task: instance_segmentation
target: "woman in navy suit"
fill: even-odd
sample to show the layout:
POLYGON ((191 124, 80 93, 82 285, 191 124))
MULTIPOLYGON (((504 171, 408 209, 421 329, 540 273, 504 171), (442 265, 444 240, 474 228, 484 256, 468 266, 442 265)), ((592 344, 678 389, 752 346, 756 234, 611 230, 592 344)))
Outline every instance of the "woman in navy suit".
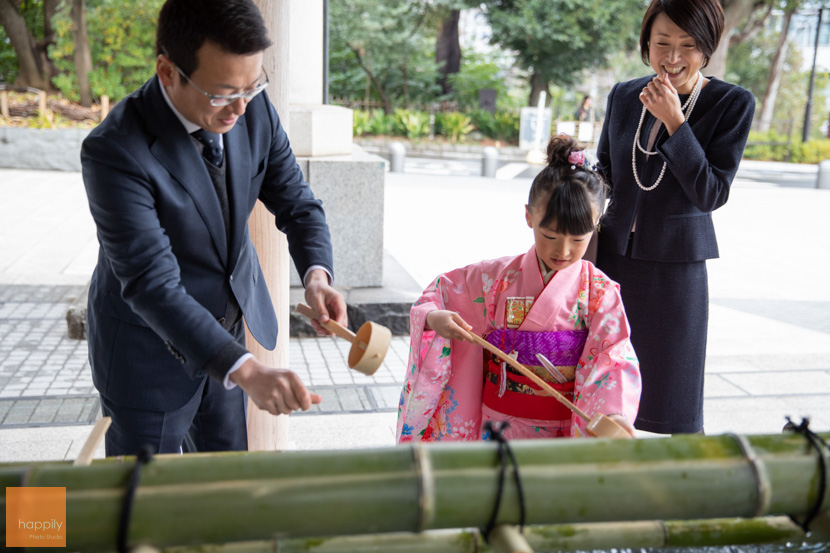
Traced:
POLYGON ((725 204, 747 140, 754 112, 754 98, 747 90, 701 73, 718 46, 723 27, 723 12, 718 0, 652 0, 643 19, 640 41, 642 59, 656 74, 615 85, 608 98, 606 116, 598 148, 599 167, 612 187, 611 200, 599 232, 597 266, 619 283, 632 330, 632 341, 641 364, 643 390, 636 428, 657 433, 694 433, 703 431, 703 384, 708 318, 708 285, 705 261, 719 256, 711 212, 725 204))

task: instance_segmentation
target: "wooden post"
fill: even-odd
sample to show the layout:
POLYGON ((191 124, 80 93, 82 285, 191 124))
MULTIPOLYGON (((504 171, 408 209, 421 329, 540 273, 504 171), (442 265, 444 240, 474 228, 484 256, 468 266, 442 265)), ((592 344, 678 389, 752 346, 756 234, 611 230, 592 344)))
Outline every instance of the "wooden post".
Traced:
POLYGON ((38 97, 39 115, 44 118, 48 118, 47 109, 47 92, 42 90, 38 92, 38 97))
POLYGON ((3 118, 8 119, 10 118, 8 92, 5 88, 0 90, 0 114, 3 118))
POLYGON ((110 109, 110 100, 108 95, 102 95, 101 100, 101 106, 100 121, 103 121, 107 116, 110 109))
MULTIPOLYGON (((289 324, 289 304, 290 260, 286 237, 276 229, 274 216, 258 201, 249 221, 250 233, 257 252, 276 313, 279 326, 279 333, 275 350, 269 351, 259 345, 246 329, 246 341, 248 349, 262 362, 271 367, 288 368, 289 324)), ((288 62, 289 0, 254 0, 262 15, 274 45, 265 52, 264 66, 271 78, 268 93, 280 117, 283 128, 288 129, 288 62)), ((249 450, 270 450, 285 449, 287 443, 288 415, 275 417, 259 409, 249 399, 248 410, 248 434, 249 450)))

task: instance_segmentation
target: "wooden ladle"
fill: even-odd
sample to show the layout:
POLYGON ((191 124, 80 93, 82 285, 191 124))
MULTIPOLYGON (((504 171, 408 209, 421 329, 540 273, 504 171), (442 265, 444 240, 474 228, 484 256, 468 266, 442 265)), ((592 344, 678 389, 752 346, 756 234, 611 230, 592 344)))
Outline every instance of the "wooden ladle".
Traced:
MULTIPOLYGON (((391 340, 391 331, 386 327, 370 321, 363 324, 356 334, 330 318, 326 323, 319 323, 325 328, 339 337, 349 341, 352 345, 349 352, 348 365, 351 368, 369 376, 375 373, 382 363, 388 350, 391 340)), ((319 321, 313 310, 307 305, 300 303, 295 310, 301 314, 311 319, 319 321)))
POLYGON ((479 336, 469 331, 467 333, 480 345, 513 367, 540 387, 581 418, 587 422, 586 429, 587 433, 593 437, 616 438, 633 438, 622 426, 604 414, 598 413, 592 418, 585 413, 532 371, 502 351, 479 336))

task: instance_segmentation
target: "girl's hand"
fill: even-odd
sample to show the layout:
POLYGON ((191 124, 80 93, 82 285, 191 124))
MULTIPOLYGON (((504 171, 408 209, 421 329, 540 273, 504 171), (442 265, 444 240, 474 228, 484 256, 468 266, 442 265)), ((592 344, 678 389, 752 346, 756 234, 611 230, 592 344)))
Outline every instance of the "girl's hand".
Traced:
POLYGON ((426 322, 426 329, 433 330, 439 335, 447 339, 451 339, 467 341, 473 343, 475 342, 468 333, 473 327, 465 322, 458 313, 446 310, 436 310, 431 312, 427 315, 426 322))
POLYGON ((663 77, 655 76, 642 91, 639 97, 643 104, 653 116, 662 122, 671 136, 685 121, 678 93, 669 80, 668 75, 664 73, 663 77))
POLYGON ((620 425, 632 438, 636 438, 635 428, 623 415, 617 414, 612 414, 607 417, 612 420, 616 423, 620 425))

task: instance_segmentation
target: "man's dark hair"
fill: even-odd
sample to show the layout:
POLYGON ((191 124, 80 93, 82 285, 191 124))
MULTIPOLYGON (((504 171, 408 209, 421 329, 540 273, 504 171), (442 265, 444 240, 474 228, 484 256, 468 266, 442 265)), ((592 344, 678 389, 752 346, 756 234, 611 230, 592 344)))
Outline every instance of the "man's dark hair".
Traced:
POLYGON ((241 55, 253 54, 263 51, 272 44, 260 12, 252 0, 167 0, 160 11, 157 29, 157 55, 165 54, 189 77, 197 68, 196 52, 207 39, 229 53, 241 55))
POLYGON ((724 26, 724 14, 719 0, 652 0, 644 16, 641 29, 640 42, 641 55, 644 63, 649 65, 649 44, 652 26, 657 15, 664 13, 679 27, 694 39, 698 50, 704 55, 702 67, 706 67, 718 46, 724 26))

